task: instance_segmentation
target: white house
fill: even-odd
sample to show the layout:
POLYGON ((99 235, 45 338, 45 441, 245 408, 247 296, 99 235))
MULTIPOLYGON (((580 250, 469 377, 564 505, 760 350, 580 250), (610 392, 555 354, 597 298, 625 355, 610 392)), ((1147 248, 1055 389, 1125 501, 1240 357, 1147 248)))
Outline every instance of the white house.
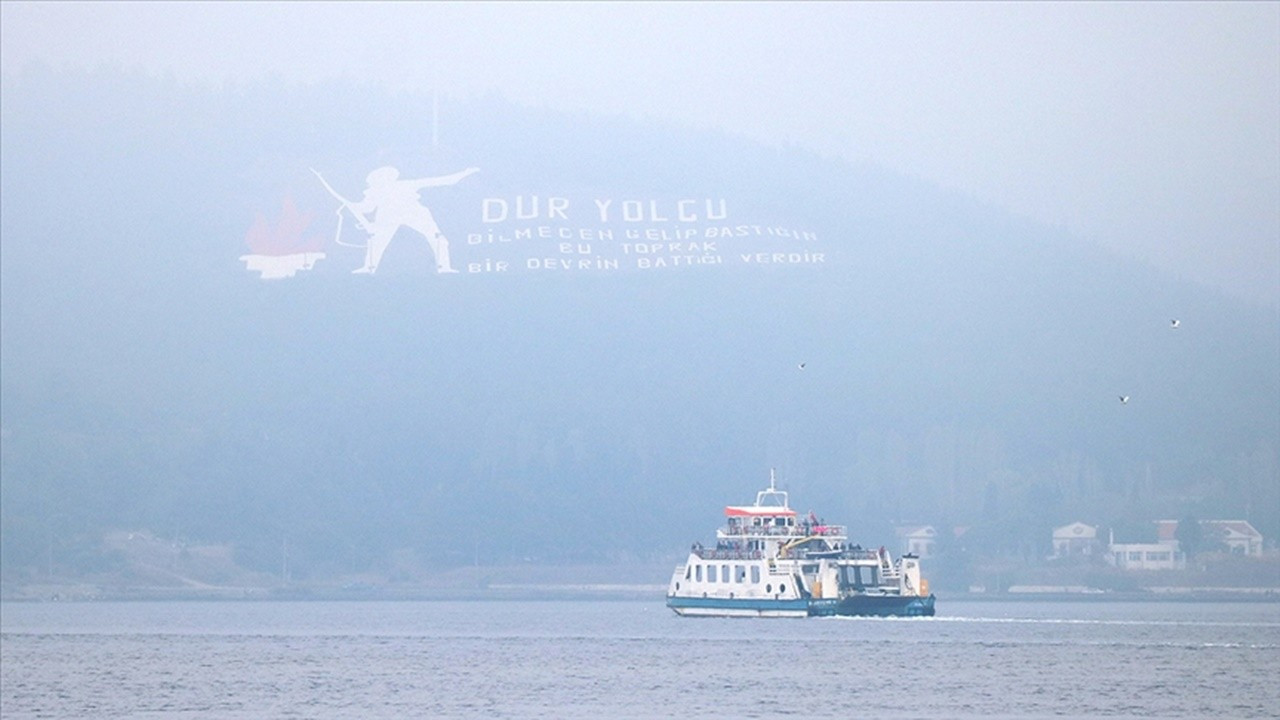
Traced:
POLYGON ((914 554, 922 558, 928 558, 933 556, 935 552, 937 534, 933 526, 903 526, 895 529, 895 533, 899 539, 901 552, 914 554))
POLYGON ((1111 543, 1108 547, 1108 561, 1117 568, 1149 570, 1178 569, 1185 568, 1186 558, 1178 548, 1178 542, 1175 540, 1170 542, 1148 543, 1111 543))
POLYGON ((1097 528, 1081 522, 1074 523, 1053 529, 1053 558, 1060 558, 1074 556, 1091 556, 1098 550, 1097 533, 1097 528))
POLYGON ((1263 536, 1246 520, 1210 520, 1202 522, 1202 526, 1208 531, 1213 531, 1221 542, 1225 543, 1232 554, 1259 557, 1263 554, 1263 536))

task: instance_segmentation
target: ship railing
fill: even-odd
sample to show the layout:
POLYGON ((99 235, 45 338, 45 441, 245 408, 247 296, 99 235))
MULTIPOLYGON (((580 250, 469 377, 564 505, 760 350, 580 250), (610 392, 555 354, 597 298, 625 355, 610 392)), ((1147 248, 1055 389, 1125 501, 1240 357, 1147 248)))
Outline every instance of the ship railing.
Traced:
POLYGON ((841 556, 842 558, 858 560, 878 561, 880 558, 880 553, 876 550, 859 549, 845 549, 841 556))
POLYGON ((692 552, 701 559, 706 560, 757 560, 763 557, 762 553, 757 550, 713 548, 701 548, 695 547, 692 552))
MULTIPOLYGON (((742 548, 711 548, 696 546, 692 548, 693 554, 702 560, 758 560, 764 557, 761 551, 742 548)), ((881 562, 882 558, 877 550, 841 548, 838 558, 874 562, 881 562)), ((788 556, 799 558, 805 555, 804 551, 788 552, 788 556)), ((882 572, 886 574, 892 574, 891 568, 882 568, 882 572)))
POLYGON ((781 537, 810 536, 835 537, 847 537, 847 527, 842 525, 822 525, 800 524, 793 526, 757 526, 747 525, 725 526, 720 528, 719 532, 720 536, 758 536, 781 537))

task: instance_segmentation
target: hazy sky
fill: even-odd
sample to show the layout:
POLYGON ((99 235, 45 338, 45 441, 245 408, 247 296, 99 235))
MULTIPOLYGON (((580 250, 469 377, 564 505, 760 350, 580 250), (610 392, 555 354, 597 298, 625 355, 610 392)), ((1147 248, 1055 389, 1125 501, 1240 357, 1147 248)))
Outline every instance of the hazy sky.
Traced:
POLYGON ((498 92, 522 104, 655 118, 877 163, 948 186, 1250 300, 1280 307, 1280 3, 919 3, 432 3, 428 4, 256 3, 2 3, 0 61, 6 77, 34 59, 59 67, 119 66, 169 74, 183 81, 220 83, 276 77, 290 82, 350 76, 408 91, 438 88, 446 98, 498 92))

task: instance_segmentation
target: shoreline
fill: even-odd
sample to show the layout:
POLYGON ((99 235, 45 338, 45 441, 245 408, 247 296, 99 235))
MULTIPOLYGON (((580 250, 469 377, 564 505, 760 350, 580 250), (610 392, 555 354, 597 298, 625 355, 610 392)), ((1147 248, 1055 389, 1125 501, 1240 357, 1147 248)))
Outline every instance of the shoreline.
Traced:
MULTIPOLYGON (((26 586, 0 590, 0 603, 79 602, 429 602, 544 601, 664 601, 666 585, 640 584, 579 585, 495 584, 484 587, 458 588, 430 587, 364 587, 355 589, 323 587, 241 587, 171 588, 143 587, 104 588, 85 585, 69 586, 26 586)), ((983 592, 936 592, 939 604, 951 601, 985 603, 1038 602, 1273 603, 1280 603, 1280 587, 1220 588, 1181 588, 1161 587, 1135 591, 1062 592, 1048 591, 983 592)))

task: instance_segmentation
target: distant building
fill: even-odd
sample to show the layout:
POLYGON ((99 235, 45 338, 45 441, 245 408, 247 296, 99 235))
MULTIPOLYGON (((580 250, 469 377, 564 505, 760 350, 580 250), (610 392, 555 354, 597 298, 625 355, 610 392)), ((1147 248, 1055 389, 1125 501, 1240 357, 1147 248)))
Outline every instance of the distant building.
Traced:
POLYGON ((936 551, 936 530, 931 526, 901 526, 895 529, 895 533, 899 540, 901 552, 914 554, 922 558, 932 557, 936 551))
POLYGON ((1057 558, 1087 556, 1093 556, 1099 549, 1097 537, 1097 528, 1081 522, 1074 523, 1053 529, 1053 557, 1057 558))
MULTIPOLYGON (((1263 536, 1246 520, 1201 520, 1199 523, 1205 542, 1219 542, 1226 546, 1231 554, 1256 557, 1263 555, 1263 536)), ((1175 541, 1179 521, 1173 520, 1156 520, 1157 536, 1162 542, 1175 541)))
POLYGON ((1108 547, 1108 561, 1117 568, 1126 569, 1153 570, 1185 569, 1186 559, 1183 553, 1179 550, 1177 540, 1168 542, 1148 543, 1111 543, 1108 547))

